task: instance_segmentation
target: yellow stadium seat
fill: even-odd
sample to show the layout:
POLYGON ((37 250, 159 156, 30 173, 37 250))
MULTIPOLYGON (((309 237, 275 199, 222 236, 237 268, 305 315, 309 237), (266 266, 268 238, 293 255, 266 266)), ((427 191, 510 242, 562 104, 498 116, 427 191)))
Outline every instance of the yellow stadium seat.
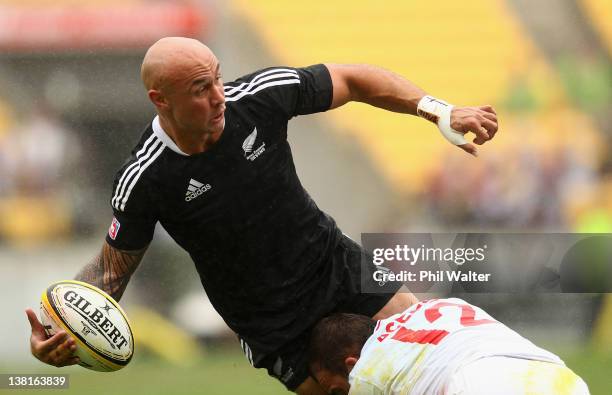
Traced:
POLYGON ((584 10, 593 25, 600 35, 603 41, 606 43, 609 53, 612 54, 612 2, 609 0, 580 0, 584 10))
MULTIPOLYGON (((499 107, 502 133, 521 135, 521 130, 505 130, 503 120, 511 116, 500 107, 519 82, 526 83, 538 103, 563 109, 569 105, 562 87, 555 74, 523 30, 504 0, 468 0, 460 2, 428 2, 395 0, 382 3, 361 0, 313 1, 305 8, 302 3, 276 0, 258 0, 256 8, 248 0, 235 0, 230 3, 234 11, 251 22, 276 58, 290 65, 306 65, 321 62, 377 64, 401 74, 424 88, 431 94, 459 105, 493 104, 499 107)), ((346 131, 358 141, 390 184, 401 193, 417 193, 425 178, 438 163, 442 155, 467 155, 445 143, 433 126, 422 120, 397 114, 393 115, 359 103, 352 103, 329 115, 340 131, 346 131)), ((504 145, 496 142, 481 151, 493 154, 504 145)), ((466 166, 475 166, 475 162, 463 157, 466 166)))

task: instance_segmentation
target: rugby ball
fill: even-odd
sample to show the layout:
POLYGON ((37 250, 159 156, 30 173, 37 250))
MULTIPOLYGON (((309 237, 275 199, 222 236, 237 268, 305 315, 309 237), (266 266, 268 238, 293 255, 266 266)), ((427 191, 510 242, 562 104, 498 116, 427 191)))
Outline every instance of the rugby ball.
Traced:
POLYGON ((83 282, 66 280, 51 284, 42 295, 41 306, 41 321, 49 337, 63 328, 75 340, 77 348, 74 354, 80 358, 80 366, 93 370, 106 372, 120 370, 129 363, 132 357, 134 349, 133 334, 126 314, 114 299, 103 291, 89 284, 83 282))

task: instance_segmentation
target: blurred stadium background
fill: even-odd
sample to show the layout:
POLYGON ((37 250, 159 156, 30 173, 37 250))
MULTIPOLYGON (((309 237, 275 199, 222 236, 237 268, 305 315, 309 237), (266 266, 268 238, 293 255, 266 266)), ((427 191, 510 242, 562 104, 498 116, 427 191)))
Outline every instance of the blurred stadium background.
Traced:
MULTIPOLYGON (((400 73, 438 97, 460 105, 493 104, 498 110, 501 130, 494 142, 483 147, 478 161, 449 146, 428 122, 355 104, 330 113, 294 119, 289 136, 302 182, 321 207, 334 216, 344 231, 358 240, 361 232, 505 231, 510 232, 612 232, 612 2, 608 0, 476 0, 427 2, 419 1, 332 1, 288 2, 276 0, 187 1, 137 0, 0 0, 0 312, 0 373, 61 372, 44 367, 30 356, 25 308, 37 306, 41 292, 53 280, 69 278, 99 250, 112 215, 108 202, 113 174, 154 114, 139 80, 139 65, 147 47, 162 36, 181 35, 199 38, 216 52, 228 81, 261 67, 283 64, 301 66, 323 62, 376 64, 400 73)), ((121 373, 98 374, 74 367, 60 371, 71 374, 71 393, 80 394, 262 394, 285 393, 282 387, 264 373, 250 368, 239 352, 238 344, 208 303, 190 260, 160 229, 122 301, 134 324, 138 343, 135 361, 121 373)), ((471 295, 467 297, 532 340, 560 354, 586 380, 595 395, 612 392, 612 302, 609 295, 471 295)))

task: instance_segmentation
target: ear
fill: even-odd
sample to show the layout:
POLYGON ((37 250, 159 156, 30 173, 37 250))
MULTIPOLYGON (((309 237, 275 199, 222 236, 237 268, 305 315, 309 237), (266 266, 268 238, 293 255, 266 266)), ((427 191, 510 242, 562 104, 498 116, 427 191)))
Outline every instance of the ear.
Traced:
POLYGON ((168 104, 165 96, 158 90, 152 89, 148 91, 148 96, 151 101, 156 107, 160 108, 164 108, 168 106, 168 104))
POLYGON ((344 362, 348 372, 350 373, 357 362, 359 358, 357 357, 350 356, 346 358, 345 358, 344 362))

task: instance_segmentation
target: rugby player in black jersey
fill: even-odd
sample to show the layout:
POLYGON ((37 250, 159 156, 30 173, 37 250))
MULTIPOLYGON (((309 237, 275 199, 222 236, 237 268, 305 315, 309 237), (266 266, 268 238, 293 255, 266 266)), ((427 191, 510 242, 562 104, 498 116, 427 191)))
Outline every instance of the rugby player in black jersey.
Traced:
MULTIPOLYGON (((319 319, 334 312, 358 313, 380 319, 404 310, 416 300, 410 292, 396 292, 398 285, 386 284, 378 294, 360 294, 361 278, 372 279, 361 267, 362 248, 340 232, 333 219, 319 209, 298 180, 287 138, 287 123, 292 117, 336 108, 350 101, 360 101, 386 110, 422 116, 436 123, 447 139, 475 156, 476 146, 461 139, 466 132, 474 132, 476 145, 492 139, 497 130, 497 116, 491 107, 450 107, 394 73, 373 66, 321 64, 303 68, 278 67, 261 70, 223 85, 219 60, 203 43, 192 39, 173 37, 159 40, 146 52, 141 71, 143 81, 157 114, 115 178, 111 200, 114 217, 100 254, 79 272, 76 279, 94 284, 119 300, 152 239, 157 221, 192 257, 211 302, 238 337, 250 364, 268 369, 269 374, 281 380, 288 389, 301 394, 323 393, 308 373, 306 352, 310 330, 319 319), (454 130, 452 135, 442 127, 444 119, 454 130)), ((61 332, 47 339, 32 309, 26 311, 32 327, 31 353, 44 362, 60 367, 77 363, 74 341, 61 332)))

